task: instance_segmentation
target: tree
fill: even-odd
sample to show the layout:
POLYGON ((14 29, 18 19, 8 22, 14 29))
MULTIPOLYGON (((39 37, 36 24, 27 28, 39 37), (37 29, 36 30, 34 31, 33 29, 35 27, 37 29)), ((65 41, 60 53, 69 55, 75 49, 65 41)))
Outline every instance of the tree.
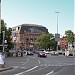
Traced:
POLYGON ((12 48, 11 37, 10 38, 12 29, 10 28, 7 29, 6 25, 8 25, 3 21, 5 20, 1 19, 1 32, 0 36, 1 34, 0 40, 0 44, 4 43, 3 42, 3 31, 5 31, 5 35, 4 40, 7 40, 7 46, 8 44, 7 48, 10 49, 12 48))
POLYGON ((3 31, 7 32, 5 31, 8 29, 6 27, 6 23, 3 22, 5 21, 1 19, 1 28, 0 39, 0 44, 2 44, 3 40, 3 31))
POLYGON ((55 46, 56 45, 55 42, 56 44, 53 34, 49 33, 51 34, 43 34, 38 37, 36 41, 36 43, 39 47, 40 48, 49 49, 47 48, 51 49, 50 48, 55 46))
POLYGON ((7 41, 8 46, 6 47, 9 49, 11 49, 13 45, 11 41, 12 40, 10 36, 11 36, 12 32, 12 29, 10 28, 8 28, 6 33, 6 37, 5 37, 7 41))
POLYGON ((65 34, 68 41, 68 43, 72 44, 74 40, 74 34, 71 30, 67 30, 66 32, 65 30, 65 34))

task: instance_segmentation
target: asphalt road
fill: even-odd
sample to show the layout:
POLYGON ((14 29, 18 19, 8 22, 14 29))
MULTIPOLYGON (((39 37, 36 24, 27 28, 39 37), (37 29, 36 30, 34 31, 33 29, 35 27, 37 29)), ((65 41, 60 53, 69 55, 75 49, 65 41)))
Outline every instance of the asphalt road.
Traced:
POLYGON ((74 71, 75 73, 75 58, 73 57, 58 56, 54 56, 48 55, 47 58, 39 58, 36 54, 32 56, 18 57, 12 57, 6 58, 6 65, 14 67, 14 69, 6 71, 0 72, 0 75, 75 75, 74 71))

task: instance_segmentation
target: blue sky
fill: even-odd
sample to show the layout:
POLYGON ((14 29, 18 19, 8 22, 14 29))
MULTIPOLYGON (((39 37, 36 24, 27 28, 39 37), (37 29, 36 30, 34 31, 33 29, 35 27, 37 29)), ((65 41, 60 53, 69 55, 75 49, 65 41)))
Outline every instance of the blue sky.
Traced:
POLYGON ((12 27, 22 24, 26 23, 35 24, 42 25, 46 27, 47 29, 48 27, 48 31, 51 33, 55 34, 57 31, 57 16, 55 12, 55 11, 59 11, 60 12, 58 16, 58 21, 59 19, 58 24, 58 30, 59 28, 58 32, 62 35, 64 34, 65 30, 70 30, 74 31, 74 9, 75 5, 74 4, 74 0, 2 0, 1 9, 1 18, 5 20, 4 21, 7 23, 7 27, 12 27))

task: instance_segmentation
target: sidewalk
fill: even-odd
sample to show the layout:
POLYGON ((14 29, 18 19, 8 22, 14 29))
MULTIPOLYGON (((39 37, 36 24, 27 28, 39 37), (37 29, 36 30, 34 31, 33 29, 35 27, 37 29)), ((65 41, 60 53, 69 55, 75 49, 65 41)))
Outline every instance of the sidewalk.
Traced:
POLYGON ((2 68, 1 64, 0 66, 0 72, 10 70, 14 68, 10 66, 6 66, 6 65, 2 68))

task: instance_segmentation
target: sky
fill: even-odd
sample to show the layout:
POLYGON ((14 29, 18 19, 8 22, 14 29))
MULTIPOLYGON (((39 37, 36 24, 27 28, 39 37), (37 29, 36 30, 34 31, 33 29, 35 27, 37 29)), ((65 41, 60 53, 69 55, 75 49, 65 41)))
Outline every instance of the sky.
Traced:
POLYGON ((57 14, 55 13, 56 11, 61 12, 58 15, 58 33, 61 33, 59 34, 64 35, 66 29, 67 30, 72 30, 74 32, 75 25, 74 20, 75 15, 74 14, 75 11, 74 8, 75 10, 74 6, 75 8, 74 2, 75 4, 75 0, 2 0, 1 5, 1 18, 4 19, 5 23, 6 21, 7 27, 12 27, 26 23, 27 25, 27 23, 30 24, 35 24, 42 25, 46 27, 48 29, 49 33, 53 33, 53 34, 57 33, 57 14))

